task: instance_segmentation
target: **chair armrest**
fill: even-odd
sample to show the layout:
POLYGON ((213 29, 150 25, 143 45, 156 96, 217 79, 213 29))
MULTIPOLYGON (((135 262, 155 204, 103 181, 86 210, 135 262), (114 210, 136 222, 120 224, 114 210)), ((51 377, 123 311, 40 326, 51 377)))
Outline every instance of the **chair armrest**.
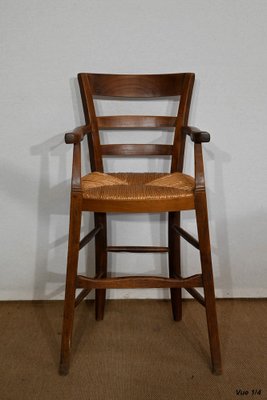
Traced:
POLYGON ((198 143, 209 142, 210 140, 210 135, 208 132, 202 131, 195 127, 185 126, 186 127, 182 127, 182 132, 185 134, 189 135, 191 139, 194 143, 198 143))
POLYGON ((65 143, 68 144, 73 144, 81 142, 86 134, 90 133, 91 130, 89 125, 85 125, 77 128, 73 131, 65 134, 65 143))

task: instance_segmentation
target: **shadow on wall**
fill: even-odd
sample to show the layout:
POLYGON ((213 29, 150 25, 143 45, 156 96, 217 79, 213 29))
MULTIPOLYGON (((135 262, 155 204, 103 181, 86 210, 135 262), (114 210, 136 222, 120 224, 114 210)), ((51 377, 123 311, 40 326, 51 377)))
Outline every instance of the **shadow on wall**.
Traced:
MULTIPOLYGON (((50 299, 61 298, 64 294, 65 284, 69 215, 70 191, 70 180, 63 180, 71 174, 71 159, 69 155, 72 151, 72 146, 65 145, 64 140, 64 133, 55 136, 42 143, 31 147, 31 155, 40 158, 40 178, 38 190, 38 207, 37 230, 36 249, 35 274, 34 299, 50 299), (60 183, 53 185, 52 180, 60 183)), ((82 113, 79 91, 76 80, 74 78, 70 80, 71 93, 75 118, 75 126, 81 125, 82 113)), ((94 265, 93 255, 89 245, 86 250, 81 251, 80 257, 84 262, 86 272, 90 274, 94 265)), ((92 219, 89 220, 89 216, 84 216, 81 237, 85 231, 87 233, 93 223, 92 219)))
POLYGON ((217 259, 218 267, 218 281, 217 288, 220 288, 223 297, 233 297, 233 282, 231 270, 231 264, 229 246, 229 234, 228 230, 229 222, 227 219, 227 207, 225 193, 225 188, 224 167, 225 163, 231 162, 231 156, 219 148, 212 142, 206 147, 205 155, 207 163, 213 162, 214 178, 214 192, 208 191, 208 199, 210 199, 209 215, 211 223, 210 224, 210 231, 215 233, 215 238, 211 237, 212 253, 217 259), (224 282, 229 283, 227 288, 222 287, 224 282), (214 207, 219 207, 219 212, 216 213, 214 207), (214 217, 215 215, 220 216, 220 219, 214 217))
MULTIPOLYGON (((233 281, 232 276, 229 243, 229 222, 227 218, 227 209, 225 188, 224 167, 225 164, 231 162, 231 156, 227 153, 221 150, 212 142, 203 146, 203 154, 205 169, 209 218, 209 222, 211 246, 216 294, 220 292, 220 297, 233 297, 233 281), (214 179, 213 185, 211 180, 213 175, 214 179), (210 186, 214 188, 212 192, 210 186)), ((199 273, 200 269, 199 251, 195 250, 186 242, 182 241, 182 272, 185 271, 185 275, 189 275, 195 273, 199 273)), ((194 210, 182 212, 182 226, 190 233, 197 238, 197 230, 194 210)), ((190 157, 193 158, 193 146, 189 147, 188 152, 190 157)))
MULTIPOLYGON (((71 162, 68 156, 68 151, 72 151, 72 147, 64 144, 64 134, 60 134, 38 145, 31 148, 31 155, 40 157, 40 179, 38 193, 38 209, 37 228, 36 249, 35 274, 34 299, 43 299, 47 300, 51 299, 62 298, 64 294, 65 284, 69 218, 70 180, 62 180, 62 176, 70 174, 71 162), (58 174, 57 185, 52 185, 50 180, 51 172, 51 167, 57 165, 58 174), (56 162, 52 159, 56 158, 56 162)), ((88 246, 87 251, 82 250, 81 258, 88 259, 83 269, 92 269, 94 256, 88 246)), ((89 220, 87 216, 83 220, 81 236, 88 231, 89 220)), ((54 170, 52 176, 56 176, 54 170)))
MULTIPOLYGON (((31 148, 31 155, 40 157, 40 177, 38 199, 38 218, 36 260, 34 299, 55 299, 63 296, 65 284, 67 247, 68 237, 69 208, 70 192, 70 184, 69 180, 61 181, 61 177, 67 175, 66 169, 70 169, 71 165, 68 161, 67 152, 71 149, 64 144, 64 134, 59 134, 45 142, 31 148), (51 161, 54 157, 57 159, 58 179, 59 184, 53 186, 50 182, 51 166, 56 164, 51 161), (55 290, 51 289, 55 285, 55 290)), ((84 225, 88 225, 88 220, 84 219, 82 232, 87 230, 84 225)), ((93 261, 87 264, 94 266, 93 261)))
MULTIPOLYGON (((67 240, 67 234, 57 239, 54 242, 50 241, 51 222, 54 216, 63 216, 67 215, 68 209, 67 181, 64 181, 57 185, 52 187, 50 183, 50 156, 59 158, 59 166, 65 170, 66 158, 66 153, 62 147, 63 141, 63 135, 58 135, 44 142, 31 148, 31 155, 40 157, 40 178, 38 190, 38 209, 36 250, 34 299, 51 299, 63 291, 63 275, 53 269, 52 264, 55 268, 56 263, 52 259, 49 253, 54 252, 54 248, 63 248, 67 240), (47 285, 57 283, 62 285, 52 293, 47 294, 47 285)), ((58 259, 58 253, 55 257, 58 259)))
MULTIPOLYGON (((36 242, 35 263, 35 271, 34 292, 33 299, 52 300, 64 297, 65 285, 69 216, 70 190, 70 180, 65 180, 66 176, 70 176, 71 172, 71 160, 72 146, 65 145, 64 140, 64 134, 58 134, 46 141, 31 147, 31 156, 40 158, 40 165, 38 193, 38 208, 36 242)), ((56 367, 58 363, 60 329, 62 316, 59 316, 57 327, 51 322, 51 318, 45 306, 40 304, 36 311, 36 317, 44 334, 47 339, 52 358, 56 367)), ((88 245, 86 250, 82 250, 80 257, 80 261, 84 261, 84 269, 88 275, 92 275, 92 270, 94 267, 93 253, 88 245)), ((73 78, 70 82, 75 118, 75 125, 81 125, 80 120, 81 112, 78 105, 78 100, 77 88, 73 78)), ((87 215, 83 220, 82 233, 87 232, 93 222, 87 215)))

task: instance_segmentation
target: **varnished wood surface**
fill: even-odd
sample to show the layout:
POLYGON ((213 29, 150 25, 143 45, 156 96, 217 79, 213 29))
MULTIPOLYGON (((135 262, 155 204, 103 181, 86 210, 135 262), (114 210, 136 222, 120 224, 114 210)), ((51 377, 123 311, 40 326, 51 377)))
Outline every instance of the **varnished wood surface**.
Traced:
POLYGON ((195 143, 194 146, 194 157, 195 177, 195 193, 203 191, 205 191, 205 186, 204 167, 203 156, 201 143, 195 143))
POLYGON ((169 248, 167 247, 153 246, 108 246, 107 249, 108 252, 121 252, 140 253, 165 253, 169 251, 169 248))
POLYGON ((182 172, 184 159, 184 154, 186 135, 181 128, 188 125, 188 120, 191 101, 193 87, 195 78, 194 74, 186 74, 184 81, 183 92, 181 96, 178 110, 177 119, 174 136, 173 147, 173 151, 171 165, 171 172, 176 172, 174 171, 182 172))
MULTIPOLYGON (((82 290, 76 298, 75 301, 75 307, 77 307, 88 295, 93 289, 94 288, 86 288, 82 290)), ((103 271, 96 276, 95 277, 94 279, 99 279, 104 275, 103 271)))
POLYGON ((73 191, 71 195, 70 213, 69 236, 67 266, 66 286, 65 290, 64 311, 62 332, 61 349, 59 371, 60 375, 67 375, 69 371, 70 359, 70 355, 72 336, 74 319, 76 284, 76 280, 78 265, 81 222, 81 199, 80 194, 73 191))
POLYGON ((186 127, 182 127, 182 132, 190 136, 191 140, 195 143, 202 143, 209 142, 210 140, 210 135, 208 132, 202 131, 195 127, 185 126, 186 127))
MULTIPOLYGON (((208 215, 206 197, 205 189, 202 187, 196 191, 195 197, 196 215, 198 233, 199 241, 200 255, 205 301, 205 306, 208 329, 212 366, 212 370, 214 374, 219 375, 222 373, 222 367, 220 345, 215 298, 214 283, 212 266, 211 251, 209 233, 208 215)), ((201 148, 201 144, 195 144, 201 148)))
POLYGON ((199 249, 199 244, 197 240, 191 235, 183 229, 182 228, 175 225, 172 226, 176 233, 182 237, 188 242, 192 245, 197 249, 199 249))
POLYGON ((172 96, 176 96, 180 95, 183 89, 185 74, 166 74, 146 75, 112 74, 84 74, 79 74, 80 78, 87 76, 90 83, 91 92, 95 96, 104 96, 138 98, 165 97, 172 96))
POLYGON ((85 276, 79 275, 77 277, 76 284, 77 288, 118 288, 156 288, 160 288, 201 287, 203 286, 201 274, 196 274, 194 276, 182 279, 167 278, 156 276, 133 276, 113 278, 101 279, 92 279, 85 276))
POLYGON ((83 238, 80 242, 79 246, 80 250, 87 244, 99 233, 102 228, 103 230, 103 226, 99 225, 96 227, 83 238))
MULTIPOLYGON (((94 213, 95 227, 101 226, 102 228, 98 234, 95 238, 95 265, 96 275, 101 275, 101 279, 105 279, 107 275, 107 217, 106 213, 94 213)), ((96 320, 102 320, 104 317, 105 302, 106 294, 106 287, 96 289, 95 294, 95 316, 96 320)))
POLYGON ((109 145, 102 145, 101 148, 102 155, 107 155, 130 156, 145 156, 162 155, 166 156, 172 154, 172 145, 154 144, 111 144, 109 145))
POLYGON ((97 117, 98 128, 103 130, 110 129, 135 129, 139 128, 146 129, 153 129, 174 128, 176 123, 177 117, 175 116, 157 116, 135 115, 125 115, 121 116, 105 116, 97 117))
POLYGON ((185 288, 187 292, 203 306, 205 307, 205 299, 198 291, 193 288, 185 288))
MULTIPOLYGON (((174 231, 173 226, 180 227, 181 214, 178 210, 178 212, 168 212, 168 245, 169 249, 168 258, 169 278, 181 278, 181 255, 180 236, 174 231)), ((170 288, 171 302, 173 318, 176 321, 180 321, 182 318, 182 288, 170 288)))
POLYGON ((91 130, 90 125, 87 125, 76 128, 74 131, 65 134, 65 143, 68 144, 72 144, 76 143, 81 142, 86 134, 90 133, 91 130))
POLYGON ((72 192, 76 191, 77 192, 81 192, 81 146, 80 142, 78 142, 74 144, 73 149, 73 156, 72 175, 71 188, 72 192))
MULTIPOLYGON (((181 132, 181 128, 187 124, 194 78, 194 73, 149 75, 114 75, 102 74, 82 73, 78 75, 86 123, 91 128, 91 133, 87 135, 89 147, 91 167, 91 171, 96 171, 103 172, 103 165, 101 147, 99 135, 99 129, 134 128, 140 127, 157 129, 161 127, 174 127, 175 135, 172 151, 171 172, 182 171, 185 139, 186 134, 181 132), (180 96, 179 108, 176 116, 131 116, 127 115, 111 116, 97 116, 94 106, 94 96, 99 96, 102 98, 114 96, 145 98, 163 96, 173 96, 171 95, 180 96)), ((161 155, 158 148, 155 155, 161 155)))

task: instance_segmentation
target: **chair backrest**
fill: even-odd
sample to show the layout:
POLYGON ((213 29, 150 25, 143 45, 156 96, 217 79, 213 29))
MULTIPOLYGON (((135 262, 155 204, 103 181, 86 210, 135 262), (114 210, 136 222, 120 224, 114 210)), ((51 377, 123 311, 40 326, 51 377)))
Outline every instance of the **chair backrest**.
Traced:
POLYGON ((102 157, 108 155, 141 156, 171 156, 171 172, 182 171, 183 165, 185 138, 181 133, 181 127, 187 125, 194 79, 194 73, 161 74, 153 75, 126 75, 83 73, 79 73, 78 77, 82 99, 86 123, 91 125, 91 133, 88 137, 91 167, 92 171, 98 171, 103 172, 103 164, 102 157), (173 116, 129 115, 97 116, 95 111, 94 100, 95 97, 108 98, 148 99, 168 97, 179 96, 180 98, 177 116, 173 116), (160 144, 101 144, 100 141, 99 131, 110 129, 165 129, 163 128, 174 129, 174 139, 172 145, 160 144))

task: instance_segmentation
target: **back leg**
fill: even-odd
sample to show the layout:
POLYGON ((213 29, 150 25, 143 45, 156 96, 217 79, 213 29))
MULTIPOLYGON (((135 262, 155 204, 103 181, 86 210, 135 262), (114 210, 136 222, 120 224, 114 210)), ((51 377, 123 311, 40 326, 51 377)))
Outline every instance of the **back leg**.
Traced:
MULTIPOLYGON (((169 277, 175 277, 180 276, 181 272, 180 257, 181 259, 180 250, 180 235, 179 237, 171 226, 175 225, 180 228, 180 212, 169 212, 168 217, 168 230, 169 252, 169 277)), ((172 311, 174 320, 178 321, 182 319, 182 288, 170 288, 171 297, 172 311)))
MULTIPOLYGON (((102 277, 106 279, 107 273, 107 219, 105 213, 94 213, 95 221, 95 226, 101 225, 102 229, 98 233, 95 238, 95 257, 96 275, 102 272, 103 273, 102 277)), ((96 320, 102 320, 104 317, 104 313, 106 293, 106 289, 95 289, 95 316, 96 320)))

